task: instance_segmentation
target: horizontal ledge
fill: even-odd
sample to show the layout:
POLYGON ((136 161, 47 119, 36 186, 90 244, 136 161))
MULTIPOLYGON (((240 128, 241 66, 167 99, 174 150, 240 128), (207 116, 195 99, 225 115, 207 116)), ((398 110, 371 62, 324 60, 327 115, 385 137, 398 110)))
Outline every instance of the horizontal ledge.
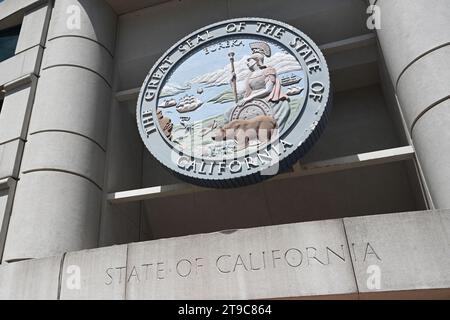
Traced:
POLYGON ((9 188, 8 181, 9 183, 9 178, 4 178, 6 179, 0 179, 0 190, 8 189, 9 188))
POLYGON ((204 188, 193 185, 186 183, 181 183, 179 184, 167 185, 151 187, 147 188, 124 191, 112 193, 108 194, 107 199, 109 202, 115 204, 120 203, 133 202, 142 200, 146 200, 154 198, 166 197, 191 193, 196 191, 205 190, 209 190, 208 188, 204 188))
MULTIPOLYGON (((349 50, 357 49, 359 48, 368 46, 376 43, 376 36, 373 32, 369 34, 367 34, 346 39, 339 41, 333 42, 319 46, 325 56, 349 50)), ((124 102, 132 100, 137 98, 140 91, 140 87, 116 92, 115 97, 118 102, 124 102)))
POLYGON ((9 82, 4 84, 3 87, 4 93, 7 93, 19 87, 24 86, 30 84, 33 80, 37 79, 37 75, 33 73, 29 73, 21 76, 9 82))
POLYGON ((395 148, 347 156, 323 161, 313 162, 309 164, 302 165, 298 164, 294 167, 294 172, 289 174, 290 176, 294 175, 301 176, 326 173, 356 168, 396 162, 413 159, 415 151, 412 146, 401 147, 395 148))
POLYGON ((117 92, 115 96, 117 101, 120 102, 124 102, 129 101, 135 99, 137 99, 138 96, 140 91, 140 88, 135 88, 127 90, 117 92))
POLYGON ((324 55, 328 55, 359 48, 365 47, 376 44, 376 37, 375 33, 370 33, 364 35, 353 37, 338 41, 325 44, 320 46, 320 48, 324 55))
POLYGON ((21 50, 22 51, 15 52, 15 56, 19 55, 25 52, 30 51, 35 48, 41 49, 45 49, 46 48, 42 45, 38 43, 39 44, 35 44, 30 46, 26 48, 21 50))
POLYGON ((17 180, 12 177, 6 177, 8 178, 4 178, 0 179, 0 191, 5 190, 6 190, 12 187, 13 183, 15 183, 17 180))
MULTIPOLYGON (((414 158, 414 150, 412 146, 401 147, 359 154, 323 161, 313 162, 309 164, 302 165, 299 163, 293 166, 293 171, 281 174, 268 181, 275 180, 284 179, 310 175, 321 174, 356 168, 409 160, 414 158)), ((108 193, 107 200, 113 204, 117 204, 166 197, 191 193, 201 191, 215 190, 217 189, 205 188, 185 183, 166 185, 118 192, 108 193)))
POLYGON ((0 20, 3 20, 12 16, 12 15, 19 14, 25 14, 38 7, 45 3, 43 0, 34 0, 36 1, 31 1, 31 3, 27 3, 26 1, 22 1, 21 0, 22 4, 19 3, 18 5, 14 4, 14 6, 10 6, 6 7, 6 3, 3 8, 2 6, 2 11, 0 11, 0 20))

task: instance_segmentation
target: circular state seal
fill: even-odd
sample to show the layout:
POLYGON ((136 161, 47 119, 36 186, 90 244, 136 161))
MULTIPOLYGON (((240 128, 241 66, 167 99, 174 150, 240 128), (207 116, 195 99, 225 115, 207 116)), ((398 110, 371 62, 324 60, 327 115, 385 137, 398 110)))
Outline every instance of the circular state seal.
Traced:
POLYGON ((324 128, 331 105, 329 72, 324 56, 311 39, 295 28, 279 21, 259 18, 240 18, 220 22, 201 29, 189 35, 174 45, 156 62, 143 83, 137 103, 137 122, 140 135, 147 148, 156 159, 183 180, 208 187, 235 187, 257 182, 287 170, 307 152, 318 139, 324 128))

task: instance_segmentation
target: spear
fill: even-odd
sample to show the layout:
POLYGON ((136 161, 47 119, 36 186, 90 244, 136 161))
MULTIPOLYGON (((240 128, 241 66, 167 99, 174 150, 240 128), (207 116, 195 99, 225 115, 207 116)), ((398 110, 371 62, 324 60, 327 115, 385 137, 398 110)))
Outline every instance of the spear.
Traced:
POLYGON ((234 56, 235 56, 234 52, 230 52, 228 55, 230 58, 231 65, 232 81, 232 86, 236 103, 238 103, 237 86, 236 80, 236 76, 234 64, 234 56))

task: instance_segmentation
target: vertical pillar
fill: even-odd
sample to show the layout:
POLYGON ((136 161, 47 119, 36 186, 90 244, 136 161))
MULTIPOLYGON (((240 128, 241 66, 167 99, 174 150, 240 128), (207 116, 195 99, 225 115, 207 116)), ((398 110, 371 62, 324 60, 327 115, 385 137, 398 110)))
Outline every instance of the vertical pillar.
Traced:
POLYGON ((381 8, 381 29, 377 31, 380 44, 405 120, 411 135, 426 182, 434 204, 438 208, 450 208, 450 76, 450 2, 446 0, 379 0, 375 3, 381 8))
POLYGON ((117 16, 104 0, 57 0, 53 8, 43 60, 20 172, 3 258, 4 261, 51 256, 62 252, 97 247, 102 197, 106 141, 111 95, 112 68, 117 16))

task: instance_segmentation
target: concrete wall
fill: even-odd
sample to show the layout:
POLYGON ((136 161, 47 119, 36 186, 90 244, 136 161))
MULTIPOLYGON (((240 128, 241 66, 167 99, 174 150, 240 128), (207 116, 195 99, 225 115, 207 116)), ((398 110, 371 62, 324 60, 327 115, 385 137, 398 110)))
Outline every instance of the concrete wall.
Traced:
MULTIPOLYGON (((4 259, 11 260, 46 256, 62 252, 149 239, 225 229, 335 218, 349 216, 425 209, 424 200, 418 199, 416 181, 401 163, 253 186, 243 190, 216 191, 203 195, 190 195, 164 200, 113 206, 106 202, 105 195, 110 192, 179 182, 149 156, 137 134, 134 111, 135 101, 111 101, 111 95, 119 91, 139 87, 152 64, 166 49, 184 35, 200 27, 222 19, 243 16, 258 16, 279 19, 300 28, 321 45, 367 34, 365 4, 358 0, 322 0, 284 1, 282 5, 273 0, 255 1, 171 1, 119 16, 104 1, 62 0, 56 2, 50 19, 48 7, 28 7, 34 3, 21 1, 20 8, 27 8, 16 56, 0 64, 0 83, 8 88, 0 123, 5 123, 6 130, 0 132, 0 154, 8 155, 0 165, 0 178, 20 178, 4 259), (81 10, 81 29, 67 28, 67 7, 77 4, 81 10), (231 203, 244 202, 241 208, 220 204, 225 195, 231 203), (218 219, 209 213, 214 209, 226 217, 218 219), (16 83, 22 76, 31 80, 16 83), (339 24, 339 28, 319 27, 339 24), (186 226, 185 221, 196 222, 186 226)), ((327 54, 335 95, 335 105, 328 128, 318 144, 303 161, 308 162, 404 145, 398 135, 379 86, 377 49, 374 41, 368 45, 327 54)))
POLYGON ((13 1, 3 1, 0 5, 0 20, 2 20, 20 11, 25 10, 30 7, 39 3, 43 1, 41 0, 15 0, 13 1))
MULTIPOLYGON (((288 223, 366 214, 384 213, 425 209, 425 205, 416 185, 415 172, 408 172, 404 163, 389 165, 314 177, 304 177, 290 181, 282 181, 236 190, 207 192, 204 196, 195 194, 123 205, 106 205, 102 217, 101 245, 119 244, 133 241, 214 231, 231 228, 252 227, 274 223, 288 223), (225 197, 230 200, 228 205, 220 201, 225 197), (243 202, 247 204, 236 207, 231 204, 243 202), (296 209, 289 208, 286 204, 292 204, 296 209), (217 211, 212 217, 211 211, 217 211)), ((115 91, 139 88, 150 67, 164 51, 184 35, 200 27, 222 19, 243 16, 257 16, 275 18, 296 26, 313 38, 316 43, 323 45, 370 33, 366 26, 366 5, 361 1, 285 1, 281 5, 274 1, 182 1, 171 1, 119 16, 115 66, 115 91), (316 28, 325 25, 340 25, 339 28, 316 28)), ((331 50, 326 55, 331 71, 335 100, 330 122, 323 136, 303 161, 305 163, 359 153, 401 146, 405 143, 399 135, 380 87, 376 41, 368 45, 342 50, 331 50)), ((108 165, 107 190, 111 192, 180 182, 158 163, 144 147, 136 133, 135 114, 136 97, 113 104, 109 140, 115 142, 108 146, 108 165)))
MULTIPOLYGON (((149 200, 144 202, 109 206, 102 223, 102 245, 118 244, 164 237, 181 236, 198 233, 282 223, 288 223, 353 216, 419 210, 425 209, 425 205, 416 188, 417 181, 412 179, 404 162, 321 175, 276 181, 233 190, 217 190, 201 193, 149 200)), ((366 152, 402 146, 379 85, 337 92, 329 123, 322 137, 301 163, 306 163, 366 152)), ((110 126, 118 129, 110 149, 114 156, 109 165, 115 170, 110 170, 111 191, 123 190, 176 183, 180 182, 150 156, 135 133, 134 101, 121 103, 116 110, 117 125, 110 126)))
MULTIPOLYGON (((34 41, 45 41, 45 46, 30 123, 25 133, 26 143, 20 169, 18 184, 3 257, 4 261, 51 256, 67 250, 76 250, 97 247, 103 185, 107 133, 111 95, 112 67, 115 37, 116 15, 110 7, 101 0, 92 1, 61 0, 55 2, 47 32, 41 36, 21 35, 18 47, 23 51, 34 41), (68 25, 69 13, 67 9, 74 6, 80 14, 80 27, 68 25)), ((24 31, 44 25, 41 19, 48 16, 38 11, 36 18, 25 19, 24 31)), ((5 100, 6 109, 9 103, 5 100)))
MULTIPOLYGON (((22 299, 27 298, 75 299, 92 298, 264 298, 344 295, 348 297, 373 298, 379 294, 367 286, 368 266, 378 265, 382 273, 380 293, 395 296, 422 294, 428 298, 437 293, 448 298, 449 275, 448 269, 449 212, 429 212, 340 219, 345 217, 423 209, 425 204, 418 194, 417 178, 404 162, 330 174, 266 183, 239 189, 209 192, 114 206, 105 202, 107 192, 179 182, 149 156, 137 134, 134 115, 135 101, 120 102, 110 98, 115 92, 139 87, 150 67, 163 52, 185 34, 210 23, 231 17, 256 16, 279 19, 300 28, 321 46, 366 34, 366 4, 359 0, 311 0, 278 2, 271 0, 171 1, 119 16, 103 0, 57 0, 51 11, 46 1, 16 0, 0 3, 0 20, 24 17, 16 55, 0 64, 0 87, 6 90, 0 125, 0 248, 6 243, 3 262, 52 256, 56 257, 2 265, 0 269, 0 298, 22 299), (84 251, 78 250, 107 245, 196 233, 335 218, 331 220, 193 236, 84 251), (272 268, 252 269, 250 252, 272 254, 272 268), (67 8, 74 5, 81 9, 81 28, 67 28, 67 8), (83 280, 81 289, 73 289, 77 269, 71 266, 79 266, 83 280), (215 264, 220 257, 231 263, 224 273, 215 264), (204 293, 218 282, 218 289, 204 293), (284 263, 278 270, 274 265, 280 261, 284 263)), ((377 0, 383 11, 384 27, 378 33, 388 69, 421 161, 435 204, 442 208, 448 207, 449 178, 447 172, 448 82, 448 4, 443 0, 436 0, 432 7, 426 1, 377 0), (421 17, 420 24, 410 17, 421 17)), ((304 161, 308 162, 404 145, 405 141, 398 132, 380 88, 377 51, 373 44, 328 54, 335 95, 335 106, 327 131, 304 161)))
POLYGON ((329 0, 285 0, 281 5, 279 1, 267 0, 246 0, 245 2, 237 0, 188 0, 186 1, 171 1, 120 16, 116 54, 118 69, 118 90, 124 90, 140 87, 151 66, 171 46, 185 35, 211 23, 226 19, 248 16, 277 19, 288 23, 300 29, 313 39, 319 45, 369 33, 365 25, 365 4, 358 0, 343 0, 339 1, 329 0), (330 28, 329 25, 339 25, 339 28, 330 28), (325 26, 321 28, 316 26, 325 26))
POLYGON ((448 266, 450 262, 450 211, 425 211, 377 216, 360 217, 264 227, 152 241, 70 253, 57 257, 0 265, 0 299, 135 299, 251 299, 274 298, 335 298, 360 299, 395 298, 450 298, 450 272, 448 266))
POLYGON ((0 257, 3 252, 6 236, 8 230, 17 181, 20 177, 20 167, 27 138, 30 117, 34 102, 46 36, 50 14, 49 4, 43 1, 39 3, 35 1, 19 1, 14 3, 18 6, 11 6, 11 0, 0 5, 2 14, 13 14, 14 18, 19 15, 22 24, 21 31, 14 56, 0 63, 0 85, 5 92, 4 101, 0 118, 0 180, 5 178, 7 182, 2 198, 7 203, 6 207, 0 208, 0 257), (13 13, 12 8, 18 10, 13 13))
POLYGON ((450 146, 447 142, 450 137, 450 118, 448 110, 450 106, 450 22, 448 18, 450 11, 449 3, 445 0, 435 0, 431 1, 421 0, 414 1, 402 0, 378 0, 376 3, 381 10, 382 24, 381 29, 377 31, 381 48, 405 118, 407 128, 411 135, 434 205, 438 208, 450 208, 450 200, 448 196, 450 190, 450 172, 448 165, 450 157, 450 146))

